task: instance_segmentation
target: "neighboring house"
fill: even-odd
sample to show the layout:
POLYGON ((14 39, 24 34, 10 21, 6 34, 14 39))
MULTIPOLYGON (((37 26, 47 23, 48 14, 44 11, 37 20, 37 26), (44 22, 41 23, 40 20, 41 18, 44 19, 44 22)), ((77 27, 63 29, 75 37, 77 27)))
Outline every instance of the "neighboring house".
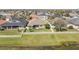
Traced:
POLYGON ((77 16, 79 14, 74 11, 70 12, 72 13, 69 13, 70 16, 77 16))
POLYGON ((72 26, 74 27, 72 28, 79 30, 79 17, 75 18, 73 18, 67 21, 68 22, 67 27, 72 26))
POLYGON ((7 15, 10 16, 14 14, 4 12, 0 12, 0 15, 7 16, 7 15))
POLYGON ((53 25, 55 21, 61 21, 61 20, 65 22, 65 24, 66 24, 65 20, 63 18, 57 17, 56 18, 49 20, 51 19, 47 20, 53 25))
POLYGON ((43 15, 38 15, 39 19, 46 20, 49 18, 47 17, 49 16, 45 15, 41 14, 43 15))
POLYGON ((70 19, 71 19, 71 17, 62 16, 62 18, 67 19, 65 20, 70 19))
POLYGON ((49 16, 53 16, 47 13, 40 13, 42 14, 37 14, 39 17, 39 19, 46 20, 47 20, 49 16))
POLYGON ((27 26, 30 27, 39 28, 43 28, 46 23, 46 21, 42 19, 39 18, 39 16, 33 15, 32 14, 31 19, 28 24, 27 26))
POLYGON ((4 28, 10 29, 22 27, 26 27, 28 23, 25 19, 18 18, 14 18, 14 16, 12 19, 4 20, 0 20, 1 22, 0 21, 0 26, 4 28))
POLYGON ((6 23, 6 21, 2 19, 0 19, 0 25, 4 25, 2 24, 6 23))

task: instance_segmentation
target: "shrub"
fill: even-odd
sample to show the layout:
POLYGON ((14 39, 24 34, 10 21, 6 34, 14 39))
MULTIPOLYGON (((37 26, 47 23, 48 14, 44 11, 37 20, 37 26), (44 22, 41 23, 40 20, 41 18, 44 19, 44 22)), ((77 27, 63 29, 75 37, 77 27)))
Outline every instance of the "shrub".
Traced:
POLYGON ((57 31, 61 31, 60 30, 56 25, 54 29, 57 31))
POLYGON ((25 27, 24 31, 25 33, 27 29, 25 27))
POLYGON ((4 31, 5 29, 1 27, 0 26, 0 31, 4 31))
POLYGON ((64 26, 63 28, 62 26, 61 31, 67 31, 67 30, 64 26))
POLYGON ((54 29, 57 31, 67 31, 67 28, 65 27, 57 26, 56 25, 54 29))
POLYGON ((73 26, 69 26, 68 29, 73 29, 73 26))
POLYGON ((33 32, 35 31, 31 28, 29 28, 30 33, 31 32, 33 32))
POLYGON ((48 29, 50 29, 50 25, 49 24, 45 24, 45 28, 48 29))

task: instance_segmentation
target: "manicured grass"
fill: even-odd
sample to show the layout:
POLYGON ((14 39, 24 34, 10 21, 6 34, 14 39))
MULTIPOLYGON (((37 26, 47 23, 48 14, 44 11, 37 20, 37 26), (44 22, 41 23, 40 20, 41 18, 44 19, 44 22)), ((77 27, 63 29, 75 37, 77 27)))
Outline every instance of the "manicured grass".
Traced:
MULTIPOLYGON (((51 30, 49 29, 33 29, 33 32, 51 32, 51 30)), ((30 32, 28 29, 26 32, 30 32)))
MULTIPOLYGON (((34 46, 39 46, 37 47, 42 46, 54 46, 58 45, 56 46, 61 45, 61 42, 72 41, 74 41, 79 42, 79 34, 33 34, 31 35, 23 35, 22 37, 12 38, 0 38, 0 46, 27 46, 25 47, 31 46, 29 47, 33 46, 36 47, 34 46)), ((75 47, 75 46, 74 45, 74 47, 75 47)), ((5 49, 6 49, 6 48, 5 47, 5 49)), ((64 47, 64 49, 65 49, 65 48, 64 47)))
POLYGON ((67 41, 75 41, 79 42, 79 34, 39 34, 37 35, 23 35, 22 40, 23 45, 32 46, 46 46, 59 45, 62 43, 60 42, 67 41))
POLYGON ((51 30, 49 29, 35 29, 34 32, 51 32, 51 30))
POLYGON ((15 46, 20 45, 21 45, 21 38, 0 38, 0 46, 12 46, 17 45, 15 46))
POLYGON ((23 45, 34 46, 49 46, 53 44, 54 45, 55 44, 56 46, 56 39, 55 41, 54 36, 52 39, 51 35, 24 35, 22 39, 23 41, 22 40, 23 45), (53 42, 53 40, 54 40, 54 41, 53 42))
POLYGON ((78 30, 74 29, 68 29, 69 32, 79 32, 78 30))
POLYGON ((0 31, 0 35, 15 35, 19 34, 18 30, 16 29, 14 29, 10 30, 12 29, 8 30, 0 31))

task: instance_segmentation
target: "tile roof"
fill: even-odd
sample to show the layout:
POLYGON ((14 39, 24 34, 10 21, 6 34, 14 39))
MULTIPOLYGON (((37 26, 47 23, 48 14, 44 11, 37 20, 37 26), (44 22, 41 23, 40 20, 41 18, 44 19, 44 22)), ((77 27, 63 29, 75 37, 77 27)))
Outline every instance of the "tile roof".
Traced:
POLYGON ((1 25, 7 22, 5 21, 7 20, 2 20, 1 18, 0 22, 0 26, 1 25))
POLYGON ((43 25, 46 24, 45 20, 39 19, 34 19, 30 20, 27 26, 39 25, 43 25))

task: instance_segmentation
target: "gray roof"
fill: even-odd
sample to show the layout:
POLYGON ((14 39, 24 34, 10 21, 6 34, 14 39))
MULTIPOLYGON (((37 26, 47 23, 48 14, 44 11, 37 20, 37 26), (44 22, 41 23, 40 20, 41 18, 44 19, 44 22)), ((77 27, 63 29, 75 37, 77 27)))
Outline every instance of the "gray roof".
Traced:
POLYGON ((68 22, 77 26, 79 26, 79 17, 77 18, 73 18, 68 21, 68 22))
POLYGON ((16 19, 18 18, 13 18, 12 20, 1 25, 2 26, 25 26, 29 23, 24 19, 20 19, 22 18, 18 19, 20 18, 16 19))
POLYGON ((8 22, 6 23, 0 26, 24 26, 26 25, 21 22, 8 22))
POLYGON ((36 14, 39 16, 54 16, 54 14, 49 14, 44 13, 40 14, 36 14))

